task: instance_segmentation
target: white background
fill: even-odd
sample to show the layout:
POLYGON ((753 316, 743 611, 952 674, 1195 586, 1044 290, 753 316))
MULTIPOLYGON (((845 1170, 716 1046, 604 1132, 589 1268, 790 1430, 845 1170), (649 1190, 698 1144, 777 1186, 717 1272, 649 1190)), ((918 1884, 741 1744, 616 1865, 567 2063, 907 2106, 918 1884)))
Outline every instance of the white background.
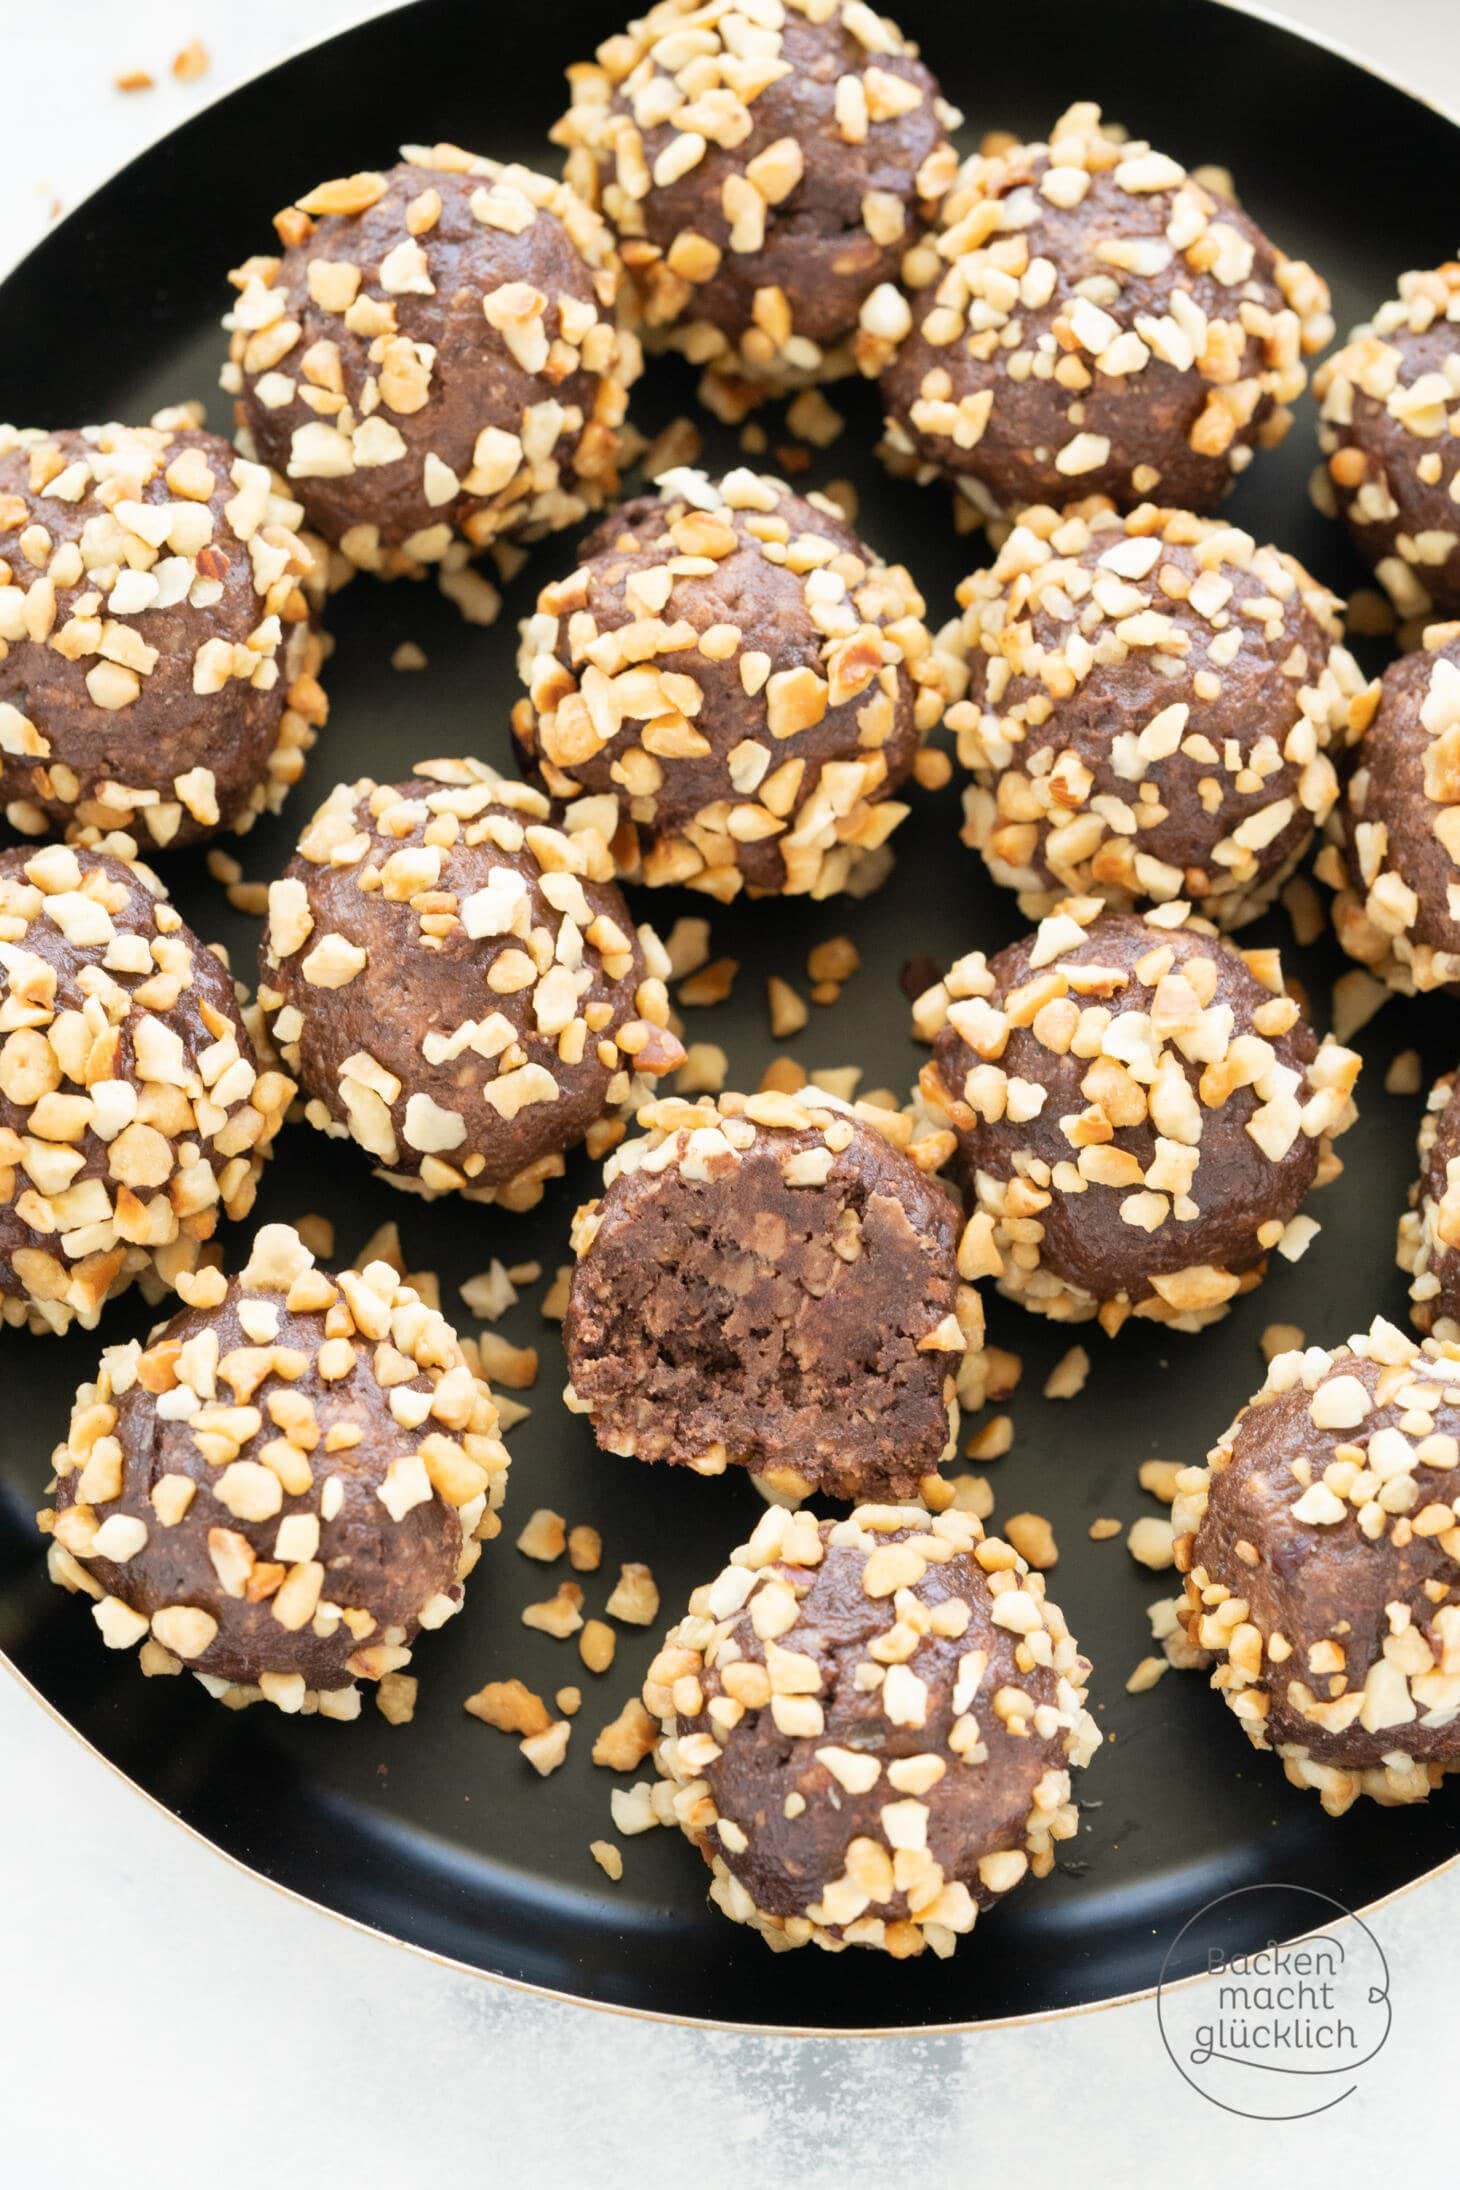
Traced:
MULTIPOLYGON (((1460 1872, 1413 1891, 1373 1921, 1393 1974, 1394 2036, 1350 2100, 1326 2118, 1279 2128, 1232 2119, 1190 2093, 1165 2060, 1150 2003, 960 2039, 794 2041, 700 2033, 538 2001, 359 1934, 241 1875, 141 1801, 5 1679, 0 1682, 0 2184, 31 2190, 116 2181, 133 2190, 367 2190, 398 2182, 413 2190, 576 2181, 607 2190, 653 2178, 691 2185, 971 2184, 1108 2186, 1216 2176, 1249 2190, 1302 2190, 1342 2165, 1434 2163, 1454 2081, 1452 1943, 1460 1926, 1460 1872)), ((7 149, 0 195, 0 272, 119 162, 239 79, 376 7, 291 0, 129 0, 124 8, 99 0, 0 0, 7 149), (213 62, 201 83, 180 87, 167 73, 173 52, 200 36, 213 62), (111 88, 116 73, 139 67, 158 79, 155 91, 127 97, 111 88)), ((1460 113, 1460 10, 1452 0, 1290 0, 1285 12, 1460 113)))

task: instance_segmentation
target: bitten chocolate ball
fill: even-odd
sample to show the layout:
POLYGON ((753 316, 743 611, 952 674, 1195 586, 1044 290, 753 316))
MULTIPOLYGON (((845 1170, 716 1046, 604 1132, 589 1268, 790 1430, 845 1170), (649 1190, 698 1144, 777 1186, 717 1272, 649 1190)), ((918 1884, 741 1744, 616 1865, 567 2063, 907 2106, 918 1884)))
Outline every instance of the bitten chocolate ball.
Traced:
POLYGON ((884 878, 892 859, 885 842, 909 809, 892 795, 913 770, 924 735, 941 718, 950 667, 923 623, 924 604, 905 568, 885 565, 824 497, 795 495, 781 482, 738 469, 717 483, 692 470, 666 473, 659 492, 616 510, 583 544, 577 570, 542 589, 536 614, 522 624, 519 670, 528 692, 512 719, 522 756, 556 799, 619 831, 615 849, 629 878, 652 885, 685 884, 727 902, 745 888, 752 894, 864 894, 884 878))
POLYGON ((232 276, 240 299, 224 322, 233 335, 222 384, 237 397, 238 423, 261 455, 295 483, 315 526, 355 565, 391 578, 441 566, 450 592, 468 556, 507 534, 526 540, 574 523, 617 490, 618 429, 639 364, 637 344, 615 321, 620 267, 604 222, 566 188, 532 172, 439 145, 406 148, 398 166, 323 184, 276 217, 283 257, 251 259, 232 276))
POLYGON ((1450 262, 1436 269, 1402 274, 1397 295, 1315 373, 1314 388, 1320 404, 1319 440, 1326 462, 1313 483, 1320 506, 1342 518, 1354 542, 1405 619, 1460 611, 1460 306, 1460 265, 1450 262))
POLYGON ((648 340, 712 366, 709 397, 725 415, 742 414, 760 391, 837 377, 854 369, 853 344, 860 308, 877 285, 895 279, 905 246, 927 225, 958 166, 944 132, 960 121, 898 27, 859 0, 794 0, 744 13, 725 0, 663 0, 598 49, 596 62, 569 69, 572 106, 552 135, 569 149, 567 180, 604 212, 617 232, 648 340))
POLYGON ((1397 1263, 1410 1277, 1411 1318, 1419 1330, 1445 1342, 1460 1341, 1460 1076, 1451 1073, 1441 1076, 1430 1090, 1418 1138, 1419 1176, 1410 1192, 1411 1208, 1399 1219, 1397 1263))
POLYGON ((606 1165, 604 1197, 580 1208, 572 1230, 576 1257, 564 1325, 569 1408, 589 1415, 604 1450, 718 1474, 730 1463, 748 1467, 775 1495, 912 1496, 955 1448, 960 1399, 977 1406, 983 1397, 983 1314, 977 1293, 958 1279, 959 1212, 931 1176, 946 1152, 938 1136, 916 1142, 905 1114, 843 1103, 811 1087, 798 1094, 725 1095, 716 1102, 659 1101, 639 1113, 649 1135, 623 1144, 606 1165))
POLYGON ((619 1113, 635 1099, 637 1074, 652 1077, 684 1062, 684 1048, 668 1030, 667 959, 651 928, 634 929, 604 839, 586 826, 569 834, 551 825, 546 798, 474 761, 434 761, 401 785, 341 784, 313 817, 284 876, 270 886, 268 927, 260 954, 260 1001, 285 1060, 301 1080, 309 1120, 330 1135, 354 1138, 391 1184, 430 1195, 451 1191, 522 1210, 540 1200, 545 1180, 562 1175, 564 1151, 586 1138, 601 1155, 624 1130, 619 1113))
POLYGON ((1307 379, 1302 359, 1333 336, 1327 287, 1309 265, 1286 258, 1239 207, 1143 141, 1126 141, 1102 130, 1099 108, 1081 103, 1060 118, 1048 144, 1021 145, 968 159, 940 207, 937 234, 908 252, 900 291, 880 287, 863 307, 860 349, 864 370, 879 374, 888 417, 885 457, 896 472, 951 479, 975 521, 1094 493, 1127 509, 1156 496, 1172 507, 1215 508, 1257 446, 1281 440, 1307 379))
POLYGON ((1221 1317, 1234 1297, 1258 1285, 1271 1250, 1296 1261, 1319 1227, 1299 1210, 1308 1192, 1342 1170, 1331 1144, 1354 1120, 1351 1092, 1362 1060, 1327 1037, 1320 1047, 1296 998, 1286 994, 1276 950, 1240 951, 1179 905, 1138 916, 1106 912, 1091 899, 1068 901, 1029 937, 988 959, 967 955, 914 1005, 915 1030, 936 1045, 921 1080, 927 1104, 951 1121, 958 1143, 957 1168, 972 1212, 959 1263, 966 1277, 994 1276, 1002 1293, 1060 1322, 1096 1317, 1112 1335, 1134 1313, 1191 1332, 1221 1317))
POLYGON ((222 1214, 238 1219, 250 1211, 263 1162, 295 1090, 293 1081, 261 1066, 225 963, 188 929, 129 838, 117 836, 90 850, 56 846, 0 851, 0 1322, 44 1332, 95 1326, 104 1303, 137 1280, 153 1300, 194 1272, 222 1214))
POLYGON ((963 617, 940 641, 967 661, 970 694, 947 710, 962 762, 971 772, 964 837, 1034 920, 1071 893, 1097 895, 1116 908, 1183 898, 1224 928, 1249 921, 1272 899, 1339 797, 1335 761, 1358 734, 1378 698, 1343 645, 1337 601, 1291 557, 1228 525, 1148 505, 1123 518, 1101 501, 1062 513, 1046 507, 1024 511, 991 569, 976 570, 958 588, 963 617))
POLYGON ((187 1286, 190 1305, 149 1337, 104 1352, 97 1382, 80 1387, 66 1440, 55 1451, 56 1510, 49 1516, 52 1578, 95 1599, 93 1614, 108 1648, 140 1647, 144 1674, 195 1673, 210 1693, 236 1707, 264 1698, 281 1709, 350 1720, 361 1710, 358 1680, 383 1681, 409 1663, 418 1630, 437 1628, 457 1612, 483 1537, 494 1536, 509 1465, 491 1392, 466 1361, 453 1329, 383 1262, 327 1274, 291 1228, 272 1224, 258 1232, 247 1267, 230 1283, 216 1269, 197 1273, 187 1286))
POLYGON ((1177 1566, 1185 1576, 1183 1614, 1189 1642, 1216 1660, 1212 1680, 1256 1748, 1276 1750, 1293 1785, 1315 1788, 1329 1814, 1340 1815, 1362 1794, 1388 1805, 1423 1800, 1460 1759, 1460 1346, 1429 1339, 1421 1346, 1381 1318, 1332 1353, 1316 1347, 1275 1356, 1263 1387, 1210 1452, 1207 1467, 1181 1471, 1173 1512, 1177 1566))
POLYGON ((896 1956, 949 1955, 983 1910, 1029 1875, 1048 1875, 1059 1843, 1078 1830, 1069 1773, 1088 1762, 1102 1738, 1084 1705, 1089 1668, 1038 1574, 966 1511, 930 1514, 915 1506, 864 1505, 837 1524, 772 1508, 714 1581, 700 1588, 648 1671, 643 1702, 664 1727, 655 1760, 666 1784, 667 1809, 712 1868, 711 1899, 733 1920, 751 1925, 773 1948, 871 1946, 896 1956))
POLYGON ((300 532, 303 511, 270 473, 200 426, 200 406, 159 413, 149 428, 108 425, 49 432, 0 426, 0 802, 10 826, 28 836, 128 829, 152 851, 249 829, 261 812, 278 812, 327 711, 317 676, 323 650, 309 613, 322 591, 322 562, 300 532))
POLYGON ((1336 889, 1332 920, 1345 952, 1394 989, 1406 994, 1460 986, 1460 624, 1428 627, 1421 650, 1392 662, 1380 681, 1378 702, 1333 815, 1315 872, 1336 889))

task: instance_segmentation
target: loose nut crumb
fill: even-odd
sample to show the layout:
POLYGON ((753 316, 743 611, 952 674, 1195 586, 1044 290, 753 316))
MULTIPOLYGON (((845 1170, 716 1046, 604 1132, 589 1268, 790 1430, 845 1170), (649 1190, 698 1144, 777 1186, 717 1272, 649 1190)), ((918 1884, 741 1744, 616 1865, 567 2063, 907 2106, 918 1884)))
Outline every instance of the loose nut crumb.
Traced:
POLYGON ((859 950, 848 936, 838 936, 826 940, 812 948, 807 958, 807 973, 813 983, 831 982, 840 986, 859 970, 861 962, 859 950))
POLYGON ((1347 636, 1388 637, 1395 629, 1395 609, 1389 598, 1373 587, 1357 587, 1349 594, 1344 617, 1347 636))
POLYGON ((766 987, 772 1034, 776 1040, 787 1039, 803 1029, 809 1021, 809 1008, 790 984, 778 975, 767 976, 766 987))
POLYGON ((631 1837, 660 1826, 662 1821, 654 1805, 654 1788, 649 1782, 638 1782, 630 1789, 615 1788, 610 1794, 610 1812, 616 1829, 626 1837, 631 1837))
POLYGON ((134 93, 147 91, 154 87, 154 78, 147 71, 138 69, 119 73, 114 80, 114 85, 117 90, 124 93, 134 93))
POLYGON ((1074 1398, 1083 1390, 1090 1371, 1090 1357, 1084 1346, 1076 1345, 1068 1350, 1051 1371, 1043 1387, 1044 1398, 1059 1400, 1074 1398))
POLYGON ((1142 1693, 1154 1687, 1168 1669, 1170 1661, 1164 1657, 1148 1656, 1139 1661, 1125 1684, 1126 1692, 1132 1694, 1142 1693))
POLYGON ((800 392, 788 406, 786 414, 786 425, 797 438, 816 448, 828 448, 838 437, 845 427, 845 418, 829 401, 820 388, 808 387, 800 392))
POLYGON ((691 417, 681 415, 670 421, 647 446, 640 462, 646 479, 656 480, 665 472, 682 467, 694 466, 703 449, 703 437, 691 417))
POLYGON ((986 1477, 964 1473, 947 1480, 947 1486, 953 1493, 951 1502, 954 1509, 971 1512, 980 1520, 985 1520, 993 1513, 995 1501, 993 1489, 986 1477))
POLYGON ((601 1564, 602 1552, 602 1540, 598 1530, 586 1524, 577 1524, 569 1531, 567 1541, 569 1561, 574 1570, 580 1572, 595 1572, 601 1564))
POLYGON ((790 1057, 781 1057, 771 1060, 762 1075, 759 1084, 759 1092, 797 1093, 807 1084, 808 1076, 804 1067, 790 1057))
POLYGON ((466 1711, 497 1730, 519 1735, 533 1735, 545 1732, 551 1723, 551 1715, 541 1697, 529 1689, 518 1679, 488 1683, 463 1703, 466 1711))
POLYGON ((1305 1334, 1302 1328, 1294 1324, 1274 1322, 1265 1327, 1260 1338, 1260 1346, 1264 1359, 1269 1363, 1280 1353, 1288 1351, 1301 1351, 1305 1345, 1305 1334))
POLYGON ((352 1262, 353 1269, 363 1269, 374 1261, 387 1261, 402 1279, 405 1273, 406 1263, 398 1226, 394 1219, 388 1219, 377 1227, 356 1253, 352 1262))
POLYGON ((550 1509, 538 1508, 531 1516, 516 1540, 516 1548, 529 1558, 547 1563, 554 1561, 562 1555, 566 1542, 566 1531, 564 1517, 550 1509))
POLYGON ((1292 923, 1295 941, 1302 947, 1311 946, 1324 931, 1327 923, 1323 903, 1316 889, 1305 874, 1291 878, 1282 893, 1282 901, 1292 923))
POLYGON ((388 1672, 382 1676, 377 1686, 375 1700, 381 1715, 392 1725, 408 1724, 414 1716, 418 1686, 417 1678, 398 1672, 388 1672))
POLYGON ((1123 1524, 1117 1519, 1110 1517, 1097 1517, 1090 1525, 1088 1532, 1089 1538, 1094 1541, 1106 1541, 1121 1535, 1123 1524))
POLYGON ((518 1302, 517 1287, 512 1275, 499 1260, 493 1259, 488 1268, 463 1282, 458 1290, 461 1298, 471 1313, 482 1321, 493 1322, 518 1302))
POLYGON ((602 1729, 593 1746, 592 1763, 616 1771, 631 1771, 650 1753, 658 1736, 659 1726, 636 1695, 626 1702, 617 1717, 602 1729))
POLYGON ((1331 996, 1331 1022, 1334 1039, 1341 1044, 1347 1044, 1353 1035, 1371 1020, 1392 993, 1387 986, 1359 967, 1338 976, 1334 983, 1331 996))
POLYGON ((175 79, 182 82, 196 81, 207 72, 209 65, 209 53, 201 40, 193 39, 175 54, 171 63, 171 71, 175 79))
POLYGON ((575 1685, 566 1685, 557 1691, 554 1698, 557 1709, 562 1716, 572 1718, 582 1706, 582 1691, 575 1685))
POLYGON ((1011 1396, 1021 1383, 1023 1366, 1022 1357, 1014 1351, 996 1346, 988 1346, 985 1351, 985 1389, 988 1400, 996 1402, 1011 1396))
POLYGON ((711 1006, 721 1003, 729 997, 739 968, 739 962, 727 957, 711 961, 679 984, 678 1002, 688 1008, 711 1006))
POLYGON ((558 1639, 565 1639, 578 1631, 584 1625, 580 1609, 583 1598, 582 1586, 566 1580, 561 1582, 553 1598, 525 1606, 520 1615, 523 1625, 549 1634, 558 1639))
POLYGON ((659 1592, 650 1568, 644 1563, 628 1562, 621 1565, 619 1580, 609 1597, 605 1608, 609 1616, 628 1624, 647 1627, 658 1615, 660 1601, 659 1592))
POLYGON ((621 1850, 612 1842, 602 1839, 590 1842, 590 1853, 595 1861, 610 1879, 615 1882, 621 1880, 623 1873, 623 1858, 621 1850))
POLYGON ((1006 1414, 996 1414, 967 1440, 963 1448, 965 1457, 987 1463, 1002 1457, 1011 1449, 1014 1438, 1013 1418, 1006 1414))
POLYGON ((319 1262, 327 1263, 333 1260, 335 1248, 335 1229, 332 1221, 320 1213, 309 1213, 295 1221, 295 1230, 319 1262))
POLYGON ((823 944, 814 944, 806 957, 806 971, 812 981, 835 981, 840 985, 851 978, 862 963, 862 954, 848 935, 828 935, 823 944))
POLYGON ((438 566, 437 588, 441 595, 455 605, 463 621, 478 627, 490 627, 496 622, 501 606, 501 593, 480 572, 469 567, 454 569, 438 566))
POLYGON ((1174 1564, 1173 1530, 1170 1521, 1147 1516, 1133 1523, 1126 1537, 1127 1549, 1136 1562, 1153 1571, 1168 1569, 1174 1564))
POLYGON ((843 1101, 850 1102, 855 1098, 858 1085, 863 1075, 863 1068, 854 1066, 831 1068, 817 1068, 810 1073, 810 1084, 836 1096, 843 1101))
POLYGON ((1051 1525, 1047 1518, 1033 1513, 1019 1513, 1009 1517, 1003 1524, 1001 1532, 1030 1567, 1040 1571, 1052 1568, 1058 1561, 1058 1550, 1051 1525))
POLYGON ((524 1738, 519 1744, 520 1752, 541 1776, 545 1777, 560 1767, 565 1760, 571 1729, 570 1722, 565 1718, 554 1721, 543 1732, 524 1738))
POLYGON ((696 972, 708 962, 710 951, 710 928, 708 919, 701 916, 684 916, 676 920, 664 942, 673 980, 680 980, 696 972))
POLYGON ((530 1388, 536 1381, 539 1363, 536 1348, 512 1346, 500 1333, 488 1331, 480 1334, 478 1342, 483 1374, 492 1384, 513 1390, 530 1388))
POLYGON ((554 1279, 543 1295, 540 1311, 544 1321, 561 1322, 565 1314, 573 1268, 572 1264, 557 1267, 554 1279))
POLYGON ((1176 1478, 1180 1471, 1182 1463, 1158 1459, 1149 1459, 1141 1463, 1138 1473, 1141 1488, 1168 1505, 1172 1503, 1176 1494, 1176 1478))
POLYGON ((585 1624, 579 1637, 579 1654, 586 1667, 595 1674, 603 1674, 612 1664, 616 1647, 615 1631, 602 1620, 590 1619, 585 1624))
POLYGON ((1410 1096, 1419 1092, 1422 1085, 1422 1061, 1418 1049, 1408 1048, 1397 1053, 1391 1061, 1384 1079, 1384 1090, 1391 1095, 1410 1096))
POLYGON ((411 641, 403 641, 394 650, 391 656, 391 665, 394 670, 402 672, 419 671, 427 668, 428 658, 419 645, 411 641))
POLYGON ((686 1049, 685 1061, 676 1074, 674 1083, 677 1094, 686 1095, 703 1093, 720 1094, 726 1085, 729 1069, 728 1057, 722 1046, 711 1043, 690 1043, 686 1049))

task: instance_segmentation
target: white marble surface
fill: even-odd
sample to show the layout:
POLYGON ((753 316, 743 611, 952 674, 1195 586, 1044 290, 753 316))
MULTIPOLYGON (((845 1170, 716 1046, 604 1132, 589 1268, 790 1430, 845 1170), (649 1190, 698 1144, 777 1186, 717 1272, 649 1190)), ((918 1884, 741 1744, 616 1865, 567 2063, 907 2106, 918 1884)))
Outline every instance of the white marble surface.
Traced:
MULTIPOLYGON (((1460 1872, 1409 1893, 1373 1921, 1392 1972, 1393 2038, 1334 2115, 1281 2127, 1230 2118, 1190 2093, 1165 2060, 1150 2003, 971 2037, 821 2042, 740 2037, 653 2025, 537 2000, 430 1963, 273 1894, 180 1832, 92 1759, 12 1683, 0 1678, 0 2179, 22 2190, 68 2190, 98 2169, 142 2190, 296 2190, 405 2182, 435 2190, 576 2180, 607 2190, 655 2176, 759 2185, 916 2182, 921 2185, 1152 2184, 1198 2165, 1248 2189, 1315 2182, 1366 2142, 1375 2156, 1402 2103, 1448 2073, 1450 1943, 1460 1926, 1460 1872)), ((26 9, 5 8, 6 180, 0 191, 0 270, 120 162, 203 102, 294 47, 375 10, 367 2, 83 0, 26 9), (213 65, 201 84, 178 86, 167 73, 172 54, 194 36, 208 44, 213 65), (112 77, 134 67, 153 72, 158 89, 124 97, 112 77)), ((1285 12, 1460 113, 1460 41, 1454 0, 1291 0, 1285 12)))

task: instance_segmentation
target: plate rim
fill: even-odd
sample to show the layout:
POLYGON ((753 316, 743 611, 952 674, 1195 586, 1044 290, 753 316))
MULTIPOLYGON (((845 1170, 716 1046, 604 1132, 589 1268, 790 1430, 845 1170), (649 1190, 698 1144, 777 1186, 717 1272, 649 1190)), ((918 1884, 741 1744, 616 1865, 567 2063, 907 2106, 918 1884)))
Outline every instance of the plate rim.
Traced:
MULTIPOLYGON (((1063 2022, 1182 1993, 1207 1979, 1199 1969, 1176 1981, 1155 1983, 1098 2000, 999 2017, 910 2024, 829 2025, 732 2020, 614 2002, 490 1970, 353 1916, 265 1873, 213 1839, 136 1780, 89 1739, 41 1691, 2 1648, 0 1664, 25 1697, 136 1798, 211 1856, 258 1886, 361 1937, 407 1953, 457 1975, 497 1985, 516 1994, 632 2021, 731 2035, 807 2040, 918 2039, 969 2035, 1063 2022)), ((1402 1898, 1460 1866, 1459 1850, 1438 1864, 1326 1924, 1295 1934, 1289 1945, 1316 1938, 1349 1921, 1367 1921, 1402 1898)))
MULTIPOLYGON (((1156 1983, 1096 2000, 1010 2015, 912 2024, 824 2025, 723 2019, 610 2001, 489 1969, 375 1925, 272 1877, 203 1832, 104 1753, 40 1689, 2 1647, 0 1665, 26 1699, 136 1798, 209 1854, 257 1885, 360 1936, 407 1953, 457 1975, 499 1986, 512 1993, 632 2021, 726 2034, 812 2040, 913 2039, 968 2035, 1069 2021, 1184 1991, 1206 1979, 1200 1971, 1168 1984, 1156 1983)), ((429 0, 392 0, 390 5, 289 43, 273 60, 232 80, 166 130, 107 169, 80 198, 0 272, 0 302, 11 282, 71 224, 81 219, 101 195, 186 128, 239 95, 360 30, 409 15, 429 0)), ((1345 39, 1299 22, 1267 0, 1199 0, 1199 5, 1263 24, 1299 44, 1322 52, 1429 111, 1448 126, 1460 132, 1460 105, 1453 108, 1387 65, 1369 59, 1345 39)), ((1295 1935, 1295 1942, 1320 1936, 1348 1920, 1366 1920, 1460 1866, 1460 1849, 1372 1901, 1362 1902, 1331 1923, 1295 1935)))
MULTIPOLYGON (((1206 0, 1206 4, 1218 6, 1230 13, 1251 18, 1285 33, 1303 44, 1320 49, 1423 106, 1449 125, 1460 128, 1460 106, 1452 107, 1418 87, 1386 65, 1369 60, 1349 41, 1308 26, 1264 0, 1206 0)), ((416 0, 405 0, 409 6, 416 0)))
MULTIPOLYGON (((0 292, 57 235, 135 165, 205 115, 303 58, 371 24, 405 16, 428 0, 392 0, 389 6, 373 8, 370 14, 302 38, 286 46, 275 59, 232 80, 179 119, 174 125, 110 167, 71 205, 0 272, 0 292)), ((1451 126, 1460 129, 1460 103, 1453 108, 1388 66, 1368 59, 1351 42, 1300 22, 1266 0, 1197 0, 1197 4, 1253 20, 1327 54, 1422 106, 1451 126)))

